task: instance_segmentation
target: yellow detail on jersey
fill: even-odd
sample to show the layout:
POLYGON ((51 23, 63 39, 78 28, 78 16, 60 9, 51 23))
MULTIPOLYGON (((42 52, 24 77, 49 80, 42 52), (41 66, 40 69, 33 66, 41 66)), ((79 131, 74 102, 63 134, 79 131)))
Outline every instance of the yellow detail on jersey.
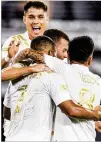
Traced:
POLYGON ((47 71, 48 74, 54 73, 51 71, 47 71))
POLYGON ((24 44, 28 46, 31 46, 26 42, 28 41, 24 41, 24 44))
POLYGON ((95 98, 95 94, 90 90, 85 88, 82 88, 79 93, 79 99, 78 103, 82 106, 89 109, 93 109, 94 105, 95 98))
POLYGON ((3 49, 2 47, 2 51, 8 51, 8 47, 4 47, 3 49))
POLYGON ((63 91, 68 90, 68 87, 66 85, 62 84, 61 86, 60 84, 60 90, 63 91))
POLYGON ((12 39, 16 41, 20 41, 18 40, 22 41, 21 40, 23 41, 25 45, 30 46, 28 42, 27 43, 26 38, 25 40, 21 34, 18 35, 12 37, 12 39))
POLYGON ((24 85, 20 87, 19 86, 18 91, 25 91, 27 87, 27 85, 24 85))
POLYGON ((17 106, 15 110, 16 113, 19 113, 20 111, 20 106, 17 105, 17 106))
POLYGON ((79 73, 81 80, 86 83, 95 84, 99 85, 99 83, 97 79, 98 78, 96 78, 93 76, 89 75, 85 75, 81 73, 79 73))
POLYGON ((21 108, 21 106, 24 100, 25 94, 25 93, 27 90, 27 85, 24 85, 20 87, 19 86, 18 90, 21 94, 19 98, 18 97, 17 105, 15 111, 17 113, 19 113, 21 108))
POLYGON ((40 71, 39 76, 42 76, 44 74, 41 72, 40 71))

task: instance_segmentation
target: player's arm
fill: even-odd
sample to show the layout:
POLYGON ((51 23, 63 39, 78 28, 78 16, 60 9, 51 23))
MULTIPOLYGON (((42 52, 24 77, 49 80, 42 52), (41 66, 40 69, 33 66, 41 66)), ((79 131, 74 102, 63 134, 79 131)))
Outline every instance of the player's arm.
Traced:
POLYGON ((65 101, 58 105, 62 111, 63 112, 71 117, 83 119, 93 120, 97 121, 95 120, 100 120, 101 118, 101 112, 100 111, 92 110, 91 111, 84 108, 76 104, 71 100, 66 100, 68 101, 65 101))
POLYGON ((82 119, 93 120, 99 120, 101 117, 101 112, 98 110, 91 111, 86 109, 82 107, 77 104, 74 103, 71 99, 70 95, 69 90, 62 78, 63 77, 59 77, 61 76, 55 74, 52 78, 53 78, 53 81, 50 82, 52 82, 51 85, 51 96, 55 103, 62 111, 63 112, 67 115, 71 117, 82 119))
POLYGON ((15 63, 21 61, 21 60, 26 58, 30 58, 35 62, 44 63, 48 66, 51 67, 49 68, 56 72, 60 74, 64 74, 64 71, 65 73, 67 69, 68 71, 68 66, 61 60, 54 57, 48 55, 44 55, 38 51, 35 51, 31 49, 26 49, 22 51, 21 51, 17 57, 15 57, 15 60, 14 58, 13 63, 15 63))
POLYGON ((26 67, 19 67, 21 68, 13 67, 9 67, 3 70, 1 74, 1 77, 2 81, 11 80, 13 80, 25 75, 28 75, 32 73, 36 73, 50 70, 48 68, 48 66, 47 68, 45 64, 37 64, 39 65, 35 65, 26 67))
POLYGON ((33 50, 34 49, 27 48, 21 51, 20 52, 17 56, 12 59, 12 63, 16 63, 25 59, 31 58, 29 59, 31 59, 35 62, 44 63, 44 56, 42 52, 33 50))

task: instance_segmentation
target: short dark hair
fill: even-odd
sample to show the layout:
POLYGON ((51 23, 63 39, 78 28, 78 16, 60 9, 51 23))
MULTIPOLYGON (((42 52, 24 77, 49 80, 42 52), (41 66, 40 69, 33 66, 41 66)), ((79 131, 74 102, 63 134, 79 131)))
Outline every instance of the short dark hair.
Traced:
POLYGON ((39 1, 30 1, 26 3, 24 7, 24 12, 27 12, 30 7, 33 7, 38 9, 42 9, 46 12, 47 12, 47 8, 48 10, 47 5, 46 6, 43 2, 39 1))
POLYGON ((57 29, 48 29, 50 30, 46 30, 44 33, 44 35, 48 36, 49 37, 55 42, 57 42, 62 38, 68 41, 69 41, 69 37, 62 31, 57 29))
POLYGON ((70 41, 69 46, 69 50, 68 51, 70 59, 70 61, 76 61, 82 63, 86 62, 89 56, 93 54, 94 48, 94 43, 92 39, 88 36, 80 36, 78 37, 77 37, 70 41))
POLYGON ((39 36, 35 38, 32 39, 31 44, 31 49, 43 51, 46 50, 55 50, 55 43, 52 39, 48 37, 43 35, 44 36, 39 36))

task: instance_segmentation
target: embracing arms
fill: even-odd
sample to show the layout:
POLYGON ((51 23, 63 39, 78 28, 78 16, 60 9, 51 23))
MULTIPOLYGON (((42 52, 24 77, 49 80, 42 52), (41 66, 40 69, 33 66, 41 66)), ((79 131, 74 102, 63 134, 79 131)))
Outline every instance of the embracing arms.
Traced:
POLYGON ((91 111, 84 108, 76 104, 71 100, 69 100, 64 102, 60 104, 59 105, 60 109, 67 115, 69 115, 71 117, 83 119, 92 120, 99 121, 97 120, 101 119, 101 112, 97 110, 98 111, 94 110, 91 110, 91 111))

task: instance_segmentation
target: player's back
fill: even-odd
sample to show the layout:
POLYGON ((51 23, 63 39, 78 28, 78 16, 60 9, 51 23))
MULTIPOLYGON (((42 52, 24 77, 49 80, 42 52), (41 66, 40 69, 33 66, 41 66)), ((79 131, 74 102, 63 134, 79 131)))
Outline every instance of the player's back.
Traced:
POLYGON ((101 91, 100 86, 101 88, 100 84, 101 86, 101 81, 100 77, 96 75, 89 71, 89 68, 83 65, 76 64, 72 64, 71 66, 70 64, 70 71, 69 68, 65 71, 67 71, 67 79, 66 79, 68 83, 68 85, 70 92, 71 95, 79 104, 88 109, 94 109, 94 107, 98 105, 99 104, 100 104, 101 95, 100 93, 101 91))
POLYGON ((11 103, 12 107, 11 108, 12 117, 11 115, 11 124, 9 132, 9 134, 6 140, 15 141, 13 140, 19 141, 23 140, 24 141, 40 141, 44 140, 45 141, 49 141, 51 136, 52 125, 52 121, 54 109, 54 104, 50 96, 50 90, 51 84, 49 83, 53 81, 52 80, 53 76, 50 74, 55 74, 53 73, 49 74, 45 72, 41 73, 38 73, 37 76, 32 79, 31 80, 28 85, 29 86, 24 85, 20 87, 18 91, 12 96, 13 100, 11 103), (15 97, 17 96, 17 93, 19 97, 15 97))
MULTIPOLYGON (((94 107, 100 104, 101 96, 101 83, 100 85, 101 79, 96 75, 95 75, 89 71, 89 69, 85 66, 77 64, 71 64, 73 65, 62 66, 63 68, 60 69, 60 75, 64 70, 63 77, 69 90, 71 97, 72 100, 74 100, 74 102, 86 108, 91 110, 95 108, 94 107)), ((64 140, 65 141, 73 141, 71 140, 78 141, 83 141, 81 140, 88 141, 95 140, 96 133, 95 132, 95 125, 94 121, 90 121, 78 119, 75 119, 68 117, 63 113, 60 112, 62 111, 58 108, 57 107, 56 118, 55 131, 54 140, 60 141, 64 140)))

